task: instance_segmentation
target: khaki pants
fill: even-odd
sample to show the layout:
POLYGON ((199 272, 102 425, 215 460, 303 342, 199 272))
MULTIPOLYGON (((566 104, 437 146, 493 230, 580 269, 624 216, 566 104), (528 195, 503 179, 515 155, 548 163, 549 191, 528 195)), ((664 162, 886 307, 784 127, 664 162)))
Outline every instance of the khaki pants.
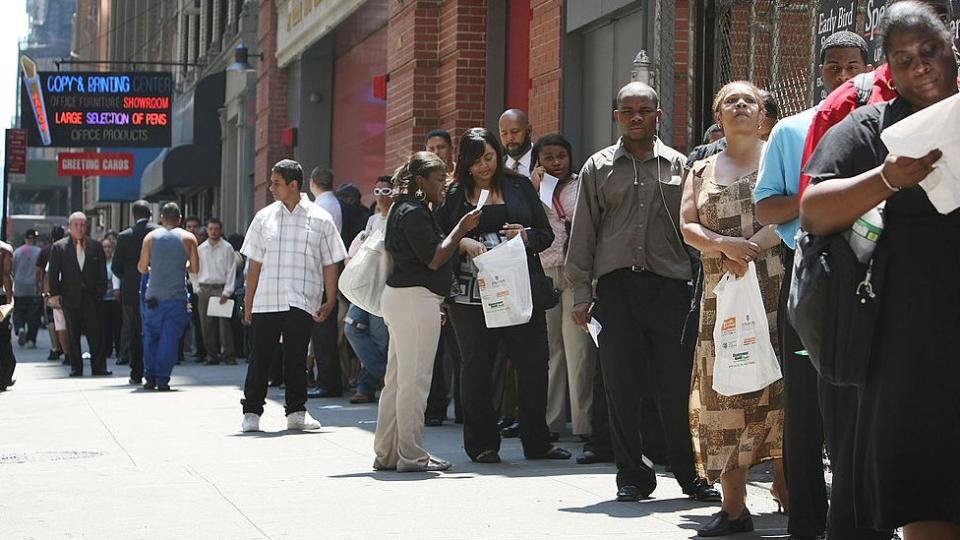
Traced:
POLYGON ((586 435, 591 433, 590 412, 593 399, 593 382, 597 359, 597 350, 589 334, 573 322, 570 315, 573 307, 573 288, 567 283, 562 266, 544 270, 547 275, 552 278, 556 287, 562 291, 560 304, 546 312, 548 341, 550 350, 548 380, 548 391, 546 421, 551 431, 559 433, 565 425, 567 397, 567 385, 569 381, 572 428, 574 434, 586 435))
POLYGON ((396 467, 398 471, 420 470, 429 462, 429 454, 422 446, 422 435, 424 424, 424 412, 431 384, 434 361, 441 330, 440 305, 443 298, 422 287, 396 288, 386 286, 380 303, 390 336, 385 386, 381 392, 374 444, 377 464, 382 467, 396 467))
POLYGON ((233 331, 230 318, 207 317, 207 309, 210 298, 219 298, 223 290, 223 285, 201 284, 199 288, 199 304, 198 308, 204 345, 209 359, 214 361, 235 359, 235 352, 233 338, 233 331))

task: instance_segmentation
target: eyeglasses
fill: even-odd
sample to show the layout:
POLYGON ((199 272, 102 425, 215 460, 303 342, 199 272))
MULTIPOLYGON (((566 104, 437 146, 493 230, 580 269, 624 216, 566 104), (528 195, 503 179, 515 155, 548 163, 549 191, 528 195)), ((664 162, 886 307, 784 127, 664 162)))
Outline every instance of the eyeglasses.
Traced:
POLYGON ((374 188, 373 193, 374 195, 379 196, 386 196, 393 195, 393 189, 391 188, 374 188))

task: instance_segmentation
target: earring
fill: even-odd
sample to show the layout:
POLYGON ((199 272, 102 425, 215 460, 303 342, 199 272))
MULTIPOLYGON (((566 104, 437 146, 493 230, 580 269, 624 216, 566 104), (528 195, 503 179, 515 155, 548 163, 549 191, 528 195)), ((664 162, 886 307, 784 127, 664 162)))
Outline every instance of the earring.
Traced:
POLYGON ((415 191, 415 196, 418 200, 422 201, 425 200, 425 194, 421 188, 418 188, 416 192, 415 191))

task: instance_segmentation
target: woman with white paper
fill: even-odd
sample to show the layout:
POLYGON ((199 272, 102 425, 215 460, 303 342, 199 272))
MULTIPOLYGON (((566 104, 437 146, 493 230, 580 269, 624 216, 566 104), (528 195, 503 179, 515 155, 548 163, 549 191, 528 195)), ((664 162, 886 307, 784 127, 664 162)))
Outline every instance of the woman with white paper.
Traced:
POLYGON ((759 310, 766 313, 769 335, 755 336, 778 345, 776 317, 780 284, 783 271, 779 251, 780 241, 774 228, 762 226, 756 219, 752 193, 756 184, 763 142, 758 138, 758 128, 763 120, 762 98, 758 89, 747 81, 737 81, 725 85, 714 98, 714 110, 717 123, 723 127, 728 145, 722 152, 694 164, 686 180, 681 211, 682 232, 686 243, 700 251, 703 270, 703 295, 701 300, 699 334, 695 358, 690 406, 690 419, 698 474, 713 483, 719 478, 723 493, 722 509, 697 533, 701 536, 719 536, 753 530, 752 516, 746 506, 746 478, 749 468, 763 461, 774 460, 776 474, 771 492, 777 500, 786 503, 787 497, 782 465, 783 390, 782 379, 756 391, 730 396, 722 395, 715 390, 714 371, 717 354, 714 332, 716 324, 735 327, 743 321, 717 320, 717 297, 715 290, 726 273, 747 280, 749 264, 754 263, 764 306, 759 310))
POLYGON ((446 164, 431 152, 418 152, 393 176, 393 186, 397 194, 386 224, 385 247, 394 260, 393 272, 387 279, 381 299, 381 308, 389 333, 388 357, 384 388, 381 392, 374 443, 374 469, 403 472, 442 471, 450 468, 450 462, 430 455, 423 447, 424 412, 431 383, 435 355, 441 330, 440 304, 448 293, 452 275, 450 262, 462 238, 479 223, 480 212, 465 213, 447 234, 442 232, 428 206, 443 201, 446 164))
MULTIPOLYGON (((956 278, 960 265, 960 212, 940 213, 920 184, 938 168, 944 152, 937 148, 922 156, 907 157, 890 154, 880 135, 885 129, 910 116, 957 94, 958 63, 951 49, 951 31, 927 4, 905 1, 888 6, 879 27, 883 48, 899 97, 889 102, 861 107, 826 134, 804 170, 813 181, 801 200, 800 224, 809 234, 825 236, 847 230, 862 215, 885 200, 884 227, 876 248, 884 275, 865 383, 857 389, 856 415, 840 428, 852 431, 851 457, 834 464, 834 499, 839 488, 848 492, 859 527, 888 532, 903 526, 905 540, 960 539, 960 492, 949 470, 960 452, 960 331, 960 282, 956 278)), ((845 411, 824 409, 824 416, 842 415, 845 411)))
POLYGON ((545 419, 546 413, 548 352, 545 312, 546 307, 537 303, 537 292, 533 290, 533 311, 529 322, 501 328, 488 328, 481 301, 479 278, 472 259, 519 235, 525 245, 531 285, 546 280, 538 255, 553 243, 554 235, 539 198, 528 179, 504 169, 501 146, 492 133, 482 128, 473 128, 464 133, 458 146, 456 181, 449 187, 446 199, 437 212, 438 222, 445 231, 451 230, 461 217, 478 207, 483 191, 488 192, 479 225, 469 236, 461 240, 453 302, 450 306, 450 313, 462 352, 461 379, 461 395, 464 412, 464 447, 469 457, 478 463, 499 463, 500 434, 497 424, 498 416, 493 406, 495 364, 501 347, 516 368, 521 421, 519 435, 527 459, 569 459, 570 453, 551 444, 545 419))

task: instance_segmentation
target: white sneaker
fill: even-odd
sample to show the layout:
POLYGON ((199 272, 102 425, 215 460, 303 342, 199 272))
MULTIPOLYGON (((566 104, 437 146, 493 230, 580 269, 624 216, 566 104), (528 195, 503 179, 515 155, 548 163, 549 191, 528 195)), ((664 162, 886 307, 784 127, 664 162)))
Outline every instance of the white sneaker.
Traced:
POLYGON ((260 421, 260 416, 254 413, 245 413, 243 419, 241 428, 242 432, 256 432, 260 431, 259 423, 260 421))
POLYGON ((287 415, 287 428, 290 430, 317 430, 322 428, 321 424, 309 415, 309 413, 305 411, 298 411, 287 415))

